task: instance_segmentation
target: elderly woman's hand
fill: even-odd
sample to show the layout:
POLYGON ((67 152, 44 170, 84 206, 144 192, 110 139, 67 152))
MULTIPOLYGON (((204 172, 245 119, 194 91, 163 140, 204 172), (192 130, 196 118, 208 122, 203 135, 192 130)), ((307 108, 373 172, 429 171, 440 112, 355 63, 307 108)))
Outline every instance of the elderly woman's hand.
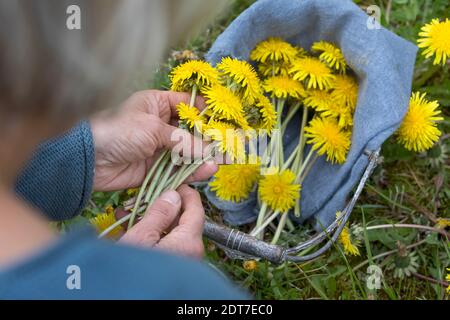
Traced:
POLYGON ((156 248, 171 252, 196 258, 202 258, 204 250, 202 235, 204 220, 204 211, 198 192, 186 185, 181 185, 177 191, 168 191, 162 194, 147 210, 143 218, 135 225, 123 235, 119 242, 136 246, 147 248, 156 248))
MULTIPOLYGON (((91 121, 93 135, 95 147, 95 162, 94 191, 110 191, 136 187, 140 185, 150 167, 162 149, 172 149, 179 141, 172 141, 173 133, 177 130, 176 136, 186 141, 194 139, 187 131, 176 128, 177 118, 176 105, 180 102, 189 103, 190 95, 185 93, 151 90, 135 93, 125 102, 117 114, 108 117, 99 115, 91 121)), ((210 163, 205 163, 194 173, 190 180, 205 180, 217 171, 217 165, 210 163)), ((203 102, 199 97, 196 102, 196 106, 203 106, 203 102)))

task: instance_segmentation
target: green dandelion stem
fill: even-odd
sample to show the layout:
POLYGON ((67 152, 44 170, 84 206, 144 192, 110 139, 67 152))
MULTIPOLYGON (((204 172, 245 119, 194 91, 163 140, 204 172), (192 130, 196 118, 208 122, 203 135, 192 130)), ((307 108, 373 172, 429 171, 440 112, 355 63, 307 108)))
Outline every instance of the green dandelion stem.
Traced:
POLYGON ((303 112, 301 125, 299 135, 299 143, 300 147, 298 150, 297 158, 296 159, 293 166, 293 171, 296 172, 298 171, 302 163, 303 154, 306 140, 304 136, 304 130, 308 116, 308 109, 305 105, 303 108, 303 112))
POLYGON ((153 175, 157 168, 159 164, 165 156, 167 151, 165 151, 160 155, 147 174, 140 189, 133 209, 130 218, 127 229, 129 229, 133 226, 134 222, 137 212, 137 210, 140 204, 146 188, 148 183, 150 179, 153 175))
POLYGON ((133 213, 131 213, 127 215, 118 220, 113 224, 107 228, 102 232, 98 235, 98 238, 102 238, 108 234, 118 226, 127 221, 131 218, 132 214, 133 213))
MULTIPOLYGON (((318 158, 318 154, 316 152, 314 156, 314 157, 307 166, 304 172, 300 172, 296 180, 297 183, 302 184, 304 180, 310 171, 312 167, 318 158), (297 181, 298 178, 298 183, 297 181)), ((294 214, 296 217, 300 217, 301 213, 300 200, 300 198, 296 200, 296 201, 294 209, 294 214)), ((311 150, 309 154, 313 153, 312 150, 311 150)))
POLYGON ((303 172, 307 166, 311 159, 313 155, 313 154, 317 154, 312 150, 310 150, 310 151, 305 159, 297 173, 296 182, 297 183, 299 183, 301 181, 301 177, 303 173, 303 172))
POLYGON ((204 163, 212 159, 214 154, 214 149, 218 146, 218 142, 214 142, 209 145, 208 152, 203 159, 198 162, 191 165, 183 164, 175 174, 168 180, 166 184, 167 186, 166 190, 174 190, 177 188, 191 175, 204 163))
POLYGON ((279 138, 280 133, 278 130, 274 130, 270 141, 268 150, 269 154, 267 156, 269 159, 269 166, 276 166, 278 165, 277 160, 278 162, 278 156, 277 158, 278 152, 277 154, 277 149, 279 138))
MULTIPOLYGON (((262 224, 264 220, 267 209, 267 204, 263 202, 261 206, 260 210, 258 214, 257 220, 255 228, 259 228, 262 224)), ((259 237, 258 234, 257 237, 259 237)))
POLYGON ((287 217, 287 219, 286 224, 290 232, 296 231, 295 230, 296 228, 293 223, 289 217, 287 217))
POLYGON ((300 208, 301 210, 300 203, 300 198, 296 200, 294 210, 294 216, 298 218, 299 217, 301 216, 301 212, 300 208))
POLYGON ((180 171, 185 169, 185 165, 184 165, 180 167, 179 167, 177 171, 168 179, 164 187, 164 191, 170 190, 170 187, 173 183, 178 175, 180 171))
POLYGON ((263 233, 264 229, 278 216, 280 212, 277 210, 264 221, 260 226, 255 228, 251 233, 251 236, 258 237, 264 235, 259 233, 263 233))
POLYGON ((157 185, 161 176, 161 174, 170 159, 170 152, 166 150, 164 158, 161 162, 156 171, 151 183, 150 184, 146 195, 144 199, 144 203, 149 203, 149 201, 154 192, 157 185))
MULTIPOLYGON (((132 213, 129 213, 129 214, 116 221, 116 222, 107 228, 98 235, 98 238, 102 238, 104 237, 117 227, 124 223, 130 219, 132 215, 132 213)), ((144 205, 137 209, 137 214, 139 214, 145 212, 146 208, 146 206, 144 205)))
POLYGON ((180 185, 184 183, 184 181, 188 178, 204 163, 212 159, 212 153, 211 153, 205 157, 201 162, 192 164, 190 165, 183 165, 180 169, 174 176, 175 176, 172 181, 170 185, 168 185, 168 190, 173 190, 177 189, 180 185))
MULTIPOLYGON (((276 147, 276 154, 278 161, 279 166, 281 166, 284 162, 283 143, 281 130, 279 130, 277 143, 276 147)), ((281 128, 282 124, 282 115, 284 107, 285 101, 284 99, 277 99, 277 104, 278 128, 281 128)))
POLYGON ((284 228, 285 227, 288 215, 288 213, 283 213, 281 217, 275 233, 273 238, 271 242, 271 244, 276 244, 278 241, 282 231, 284 228))
POLYGON ((201 163, 199 164, 187 165, 183 165, 179 171, 178 171, 170 185, 168 185, 168 190, 174 190, 178 188, 192 173, 200 167, 201 163))
POLYGON ((283 121, 281 128, 281 131, 283 135, 290 121, 298 110, 300 106, 300 103, 296 103, 295 105, 291 106, 288 113, 283 121))
POLYGON ((283 165, 282 167, 282 171, 288 169, 291 165, 292 163, 295 159, 297 155, 298 150, 300 147, 300 145, 297 145, 295 149, 294 149, 289 157, 283 165))
POLYGON ((171 161, 169 165, 165 170, 165 172, 161 179, 158 182, 158 184, 149 201, 149 203, 153 203, 156 199, 162 193, 163 189, 167 182, 173 172, 174 167, 175 169, 175 165, 174 161, 171 161))
POLYGON ((314 164, 318 158, 318 154, 316 152, 314 156, 314 157, 309 163, 306 168, 301 174, 299 182, 300 184, 303 183, 304 180, 312 168, 314 164))
POLYGON ((195 102, 197 94, 197 90, 198 88, 196 84, 194 84, 192 88, 191 96, 190 100, 190 104, 188 105, 192 106, 195 106, 195 102))

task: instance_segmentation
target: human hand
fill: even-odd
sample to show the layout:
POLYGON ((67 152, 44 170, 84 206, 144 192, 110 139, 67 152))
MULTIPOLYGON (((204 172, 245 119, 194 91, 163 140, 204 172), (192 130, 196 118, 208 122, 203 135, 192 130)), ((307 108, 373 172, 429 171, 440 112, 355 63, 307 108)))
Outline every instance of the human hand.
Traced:
MULTIPOLYGON (((91 124, 95 147, 95 164, 94 191, 112 191, 140 186, 147 172, 162 150, 173 148, 180 140, 172 141, 173 133, 177 130, 176 137, 185 141, 193 141, 194 137, 186 131, 177 128, 177 118, 176 105, 180 102, 189 103, 190 95, 186 93, 150 90, 135 93, 125 102, 117 113, 111 116, 99 115, 92 120, 91 124)), ((187 181, 205 180, 215 173, 217 165, 209 162, 202 165, 187 181)), ((195 103, 197 107, 201 107, 205 104, 199 97, 195 103)))
POLYGON ((204 222, 204 210, 202 205, 200 196, 197 191, 185 185, 178 187, 178 191, 167 191, 160 196, 147 210, 143 218, 123 235, 118 242, 148 248, 156 248, 187 256, 198 258, 203 257, 204 249, 202 238, 202 234, 204 222))

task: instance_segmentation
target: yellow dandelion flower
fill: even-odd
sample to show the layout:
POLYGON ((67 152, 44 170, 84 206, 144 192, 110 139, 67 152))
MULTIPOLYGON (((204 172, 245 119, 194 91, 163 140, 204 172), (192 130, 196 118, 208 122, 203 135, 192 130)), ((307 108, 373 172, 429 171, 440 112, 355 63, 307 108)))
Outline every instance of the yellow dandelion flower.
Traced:
POLYGON ((338 104, 335 105, 336 109, 332 109, 321 113, 324 117, 330 117, 335 118, 338 122, 338 127, 346 129, 352 126, 353 126, 353 116, 351 112, 345 107, 341 106, 338 104))
POLYGON ((438 218, 437 221, 436 226, 440 229, 444 229, 448 227, 450 227, 450 219, 446 218, 438 218))
POLYGON ((436 101, 429 101, 425 99, 427 93, 420 94, 418 91, 412 94, 410 101, 409 109, 400 127, 397 132, 397 137, 399 142, 404 145, 406 149, 413 151, 420 152, 424 151, 432 147, 434 143, 438 140, 441 134, 440 130, 437 127, 436 121, 443 120, 443 117, 439 116, 442 112, 438 109, 440 104, 436 101))
POLYGON ((260 63, 258 66, 258 70, 263 77, 274 76, 288 76, 289 73, 290 63, 280 62, 282 63, 260 63))
POLYGON ((222 153, 228 155, 232 161, 236 161, 241 164, 245 158, 245 137, 242 130, 238 130, 231 124, 221 121, 211 120, 206 126, 204 133, 207 136, 211 137, 212 140, 218 142, 218 150, 222 153))
POLYGON ((253 271, 257 269, 257 262, 254 260, 246 260, 248 261, 244 261, 243 266, 243 268, 247 271, 253 271))
POLYGON ((234 94, 231 90, 223 86, 219 85, 215 85, 209 89, 204 93, 208 107, 213 113, 213 117, 218 118, 223 120, 227 120, 236 122, 241 128, 245 129, 248 127, 248 123, 245 118, 243 108, 241 101, 238 96, 234 94))
POLYGON ((207 62, 198 60, 190 60, 176 67, 171 71, 170 78, 172 83, 171 88, 172 91, 190 91, 195 84, 201 89, 205 87, 208 87, 218 82, 218 71, 207 62))
POLYGON ((307 90, 307 95, 303 101, 304 105, 315 109, 326 110, 330 108, 330 105, 334 103, 334 101, 332 97, 331 96, 330 91, 326 90, 311 89, 313 90, 307 90))
POLYGON ((248 62, 235 59, 229 57, 225 57, 217 66, 217 68, 222 74, 222 80, 230 79, 233 85, 238 86, 237 92, 241 95, 244 100, 250 104, 253 104, 257 98, 261 93, 260 81, 256 72, 253 68, 248 62))
POLYGON ((328 89, 331 87, 334 77, 330 68, 318 59, 310 57, 305 57, 294 61, 289 71, 292 76, 294 80, 303 81, 307 81, 307 89, 314 88, 314 89, 318 88, 321 90, 328 89))
POLYGON ((309 125, 305 129, 305 135, 308 139, 307 143, 312 145, 312 149, 317 151, 319 155, 327 154, 327 160, 333 163, 341 163, 345 162, 347 153, 350 146, 350 132, 344 130, 340 128, 336 120, 332 118, 324 118, 316 117, 310 121, 309 125))
POLYGON ((324 41, 318 41, 311 46, 313 51, 321 52, 319 59, 327 64, 331 68, 333 68, 338 71, 345 73, 347 65, 343 54, 341 50, 337 47, 331 43, 324 41))
MULTIPOLYGON (((90 219, 90 223, 95 227, 98 233, 101 233, 116 222, 114 211, 113 212, 100 214, 96 215, 95 217, 90 219)), ((107 237, 114 239, 118 236, 120 235, 123 230, 122 226, 119 225, 116 227, 108 233, 107 237)))
POLYGON ((259 43, 250 54, 250 58, 251 60, 263 63, 267 61, 271 62, 276 61, 284 61, 289 62, 293 60, 297 54, 297 50, 290 44, 286 42, 279 38, 273 38, 273 37, 259 43))
POLYGON ((433 19, 431 23, 427 24, 421 28, 421 32, 419 33, 420 39, 418 39, 418 46, 421 48, 426 48, 422 54, 427 58, 429 58, 435 54, 435 58, 432 64, 436 65, 440 64, 444 65, 450 56, 450 21, 447 17, 446 20, 441 22, 439 19, 433 19))
POLYGON ((272 61, 268 60, 264 63, 258 63, 258 69, 259 73, 264 77, 275 76, 289 76, 289 70, 291 66, 291 62, 296 59, 306 57, 308 54, 303 48, 299 47, 294 47, 296 52, 295 56, 291 59, 287 60, 272 61))
POLYGON ((176 108, 178 113, 179 119, 187 125, 190 129, 194 128, 194 126, 200 123, 201 125, 204 121, 204 119, 200 114, 200 112, 196 107, 190 106, 182 102, 176 106, 176 108))
POLYGON ((268 205, 272 210, 282 212, 287 212, 294 207, 296 202, 300 196, 300 184, 295 183, 296 176, 292 171, 288 169, 280 172, 276 167, 271 174, 266 174, 260 179, 259 186, 259 192, 261 201, 268 205))
POLYGON ((277 123, 277 113, 274 107, 267 97, 261 95, 258 100, 256 104, 256 107, 258 107, 262 119, 258 127, 260 129, 266 130, 268 135, 270 135, 275 127, 277 123))
POLYGON ((214 180, 209 183, 212 191, 214 191, 219 198, 226 201, 240 202, 248 197, 259 177, 260 173, 260 164, 231 164, 229 165, 223 165, 219 166, 219 169, 214 176, 214 180))
POLYGON ((126 194, 131 197, 137 195, 137 194, 139 190, 139 188, 131 188, 126 190, 126 194))
POLYGON ((109 205, 105 208, 105 212, 108 214, 113 214, 114 212, 114 207, 111 205, 109 205))
POLYGON ((272 97, 275 97, 281 99, 286 99, 290 97, 297 99, 301 99, 306 96, 306 92, 301 83, 287 76, 276 76, 267 78, 264 82, 263 85, 265 92, 270 93, 272 97))
POLYGON ((303 58, 307 56, 308 56, 308 52, 303 48, 298 46, 295 47, 296 53, 296 58, 303 58))
POLYGON ((345 226, 339 236, 339 240, 342 245, 344 249, 345 254, 350 255, 359 256, 360 252, 357 246, 357 244, 352 243, 352 241, 350 233, 348 226, 345 226))
POLYGON ((330 117, 335 118, 338 122, 339 127, 344 128, 353 125, 353 119, 352 114, 350 108, 341 103, 337 102, 331 95, 330 91, 313 89, 314 90, 308 90, 307 95, 303 102, 305 106, 313 108, 320 113, 322 117, 330 117))
POLYGON ((185 50, 181 51, 173 51, 171 55, 174 59, 179 61, 190 60, 197 60, 199 59, 197 54, 190 50, 185 50))
POLYGON ((358 85, 355 79, 348 75, 337 75, 334 80, 332 84, 333 91, 332 89, 331 97, 337 102, 345 105, 349 107, 353 111, 356 107, 358 95, 358 85))

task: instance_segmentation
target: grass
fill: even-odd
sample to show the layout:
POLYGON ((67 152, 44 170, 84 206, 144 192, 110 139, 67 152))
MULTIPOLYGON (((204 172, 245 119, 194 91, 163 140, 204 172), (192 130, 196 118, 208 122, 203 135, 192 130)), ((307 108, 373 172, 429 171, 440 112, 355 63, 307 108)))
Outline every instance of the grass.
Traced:
MULTIPOLYGON (((351 231, 360 243, 360 256, 346 256, 339 244, 317 259, 301 264, 286 263, 278 266, 259 260, 256 269, 249 271, 244 268, 242 260, 231 260, 211 242, 206 241, 207 259, 260 299, 450 299, 445 293, 445 268, 450 266, 450 246, 443 233, 436 232, 436 219, 440 217, 450 218, 449 154, 450 150, 449 133, 450 78, 448 64, 444 67, 435 67, 419 55, 415 69, 413 89, 428 92, 430 98, 439 100, 446 119, 440 125, 443 136, 437 145, 427 153, 417 154, 411 153, 399 146, 391 139, 385 143, 382 150, 383 162, 374 172, 351 217, 351 231), (371 265, 379 267, 383 274, 379 289, 369 290, 366 284, 374 281, 371 265), (392 224, 402 224, 393 228, 392 224)), ((421 26, 433 18, 450 16, 450 3, 446 0, 370 0, 372 1, 354 1, 363 8, 374 3, 382 9, 382 24, 397 34, 415 43, 421 26)), ((227 14, 219 18, 204 32, 181 46, 201 58, 216 38, 235 17, 253 2, 249 0, 236 0, 227 14)), ((78 220, 83 220, 103 210, 109 204, 117 206, 128 196, 123 192, 94 194, 90 205, 78 220)), ((176 52, 167 61, 153 78, 153 87, 168 88, 167 71, 179 61, 176 52)), ((291 244, 303 240, 309 235, 305 226, 291 234, 283 233, 280 241, 291 244)), ((218 213, 206 203, 207 210, 212 214, 218 213)), ((150 85, 144 85, 135 89, 142 89, 150 85)))

